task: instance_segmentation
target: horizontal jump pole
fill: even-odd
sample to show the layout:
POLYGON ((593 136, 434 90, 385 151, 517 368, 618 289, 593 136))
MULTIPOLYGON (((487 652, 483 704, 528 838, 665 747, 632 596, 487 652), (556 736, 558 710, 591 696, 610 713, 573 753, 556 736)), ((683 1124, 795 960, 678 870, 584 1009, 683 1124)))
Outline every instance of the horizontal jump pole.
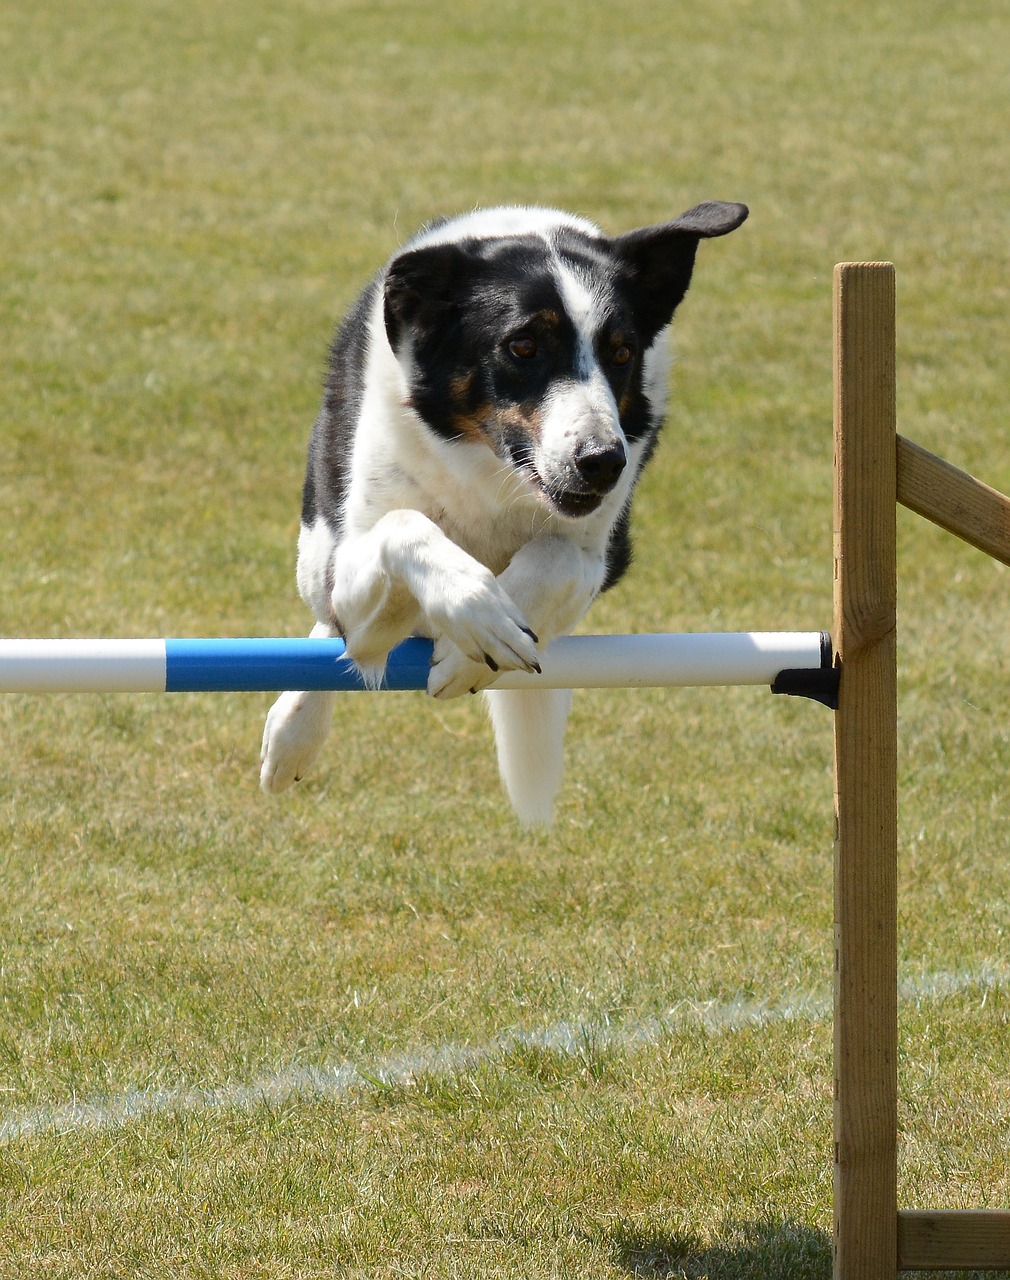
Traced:
MULTIPOLYGON (((338 638, 220 638, 216 639, 0 639, 0 692, 169 692, 313 690, 360 691, 366 687, 338 638)), ((821 671, 831 667, 831 645, 827 632, 596 635, 557 638, 541 654, 542 673, 502 672, 495 681, 496 688, 635 688, 773 684, 782 672, 821 671)), ((432 651, 431 640, 411 638, 390 652, 383 689, 418 690, 426 688, 432 651)))

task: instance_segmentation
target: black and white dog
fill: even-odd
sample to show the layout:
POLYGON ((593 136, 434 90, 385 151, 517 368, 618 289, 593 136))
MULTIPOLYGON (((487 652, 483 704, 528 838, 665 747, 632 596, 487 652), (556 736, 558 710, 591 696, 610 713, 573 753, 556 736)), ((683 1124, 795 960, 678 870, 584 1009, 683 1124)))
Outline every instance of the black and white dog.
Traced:
MULTIPOLYGON (((705 202, 668 223, 610 238, 584 219, 557 211, 518 207, 487 210, 433 223, 405 245, 366 288, 333 341, 322 409, 311 433, 296 573, 301 596, 318 619, 312 635, 339 635, 367 682, 378 684, 390 649, 414 633, 435 641, 427 692, 442 699, 488 687, 503 670, 538 671, 538 647, 573 629, 597 595, 618 581, 630 562, 629 510, 636 479, 653 450, 663 414, 668 372, 665 332, 690 283, 699 239, 724 235, 742 224, 749 211, 738 203, 705 202)), ((561 778, 563 741, 571 694, 565 690, 488 690, 501 776, 519 817, 529 824, 549 823, 561 778)), ((269 711, 263 739, 261 786, 277 793, 301 778, 321 749, 336 696, 326 692, 286 692, 269 711)))

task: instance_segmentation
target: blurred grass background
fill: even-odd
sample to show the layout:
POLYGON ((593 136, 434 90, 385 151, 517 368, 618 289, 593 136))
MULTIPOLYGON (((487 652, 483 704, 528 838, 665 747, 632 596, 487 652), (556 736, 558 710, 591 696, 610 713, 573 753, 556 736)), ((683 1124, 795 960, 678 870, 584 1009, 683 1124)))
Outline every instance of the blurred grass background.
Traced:
MULTIPOLYGON (((586 621, 593 631, 817 628, 830 622, 830 279, 836 260, 890 258, 898 267, 899 421, 903 433, 1007 491, 1008 19, 995 2, 828 6, 736 0, 620 11, 587 3, 420 6, 398 1, 13 3, 0 13, 0 633, 14 635, 301 634, 309 621, 292 582, 299 486, 331 325, 388 252, 430 216, 497 202, 555 203, 618 231, 671 217, 705 197, 746 200, 753 216, 738 236, 702 248, 695 285, 678 318, 671 418, 636 505, 637 567, 586 621)), ((298 792, 272 803, 255 788, 264 696, 0 698, 0 1108, 12 1122, 67 1103, 212 1089, 441 1045, 486 1045, 512 1027, 630 1027, 573 1055, 535 1048, 327 1100, 299 1094, 248 1108, 169 1107, 96 1132, 54 1121, 0 1144, 0 1273, 12 1276, 826 1276, 830 1268, 830 1024, 820 1017, 773 1020, 719 1033, 686 1026, 636 1048, 634 1026, 683 1002, 782 1001, 830 986, 830 716, 750 690, 580 694, 570 732, 568 777, 552 833, 522 834, 498 792, 487 729, 473 703, 440 707, 414 696, 348 698, 324 760, 298 792)), ((926 1207, 1010 1204, 1007 1083, 1006 569, 900 513, 901 964, 919 994, 902 1005, 902 1204, 926 1207), (937 994, 931 974, 959 975, 954 994, 937 994)))

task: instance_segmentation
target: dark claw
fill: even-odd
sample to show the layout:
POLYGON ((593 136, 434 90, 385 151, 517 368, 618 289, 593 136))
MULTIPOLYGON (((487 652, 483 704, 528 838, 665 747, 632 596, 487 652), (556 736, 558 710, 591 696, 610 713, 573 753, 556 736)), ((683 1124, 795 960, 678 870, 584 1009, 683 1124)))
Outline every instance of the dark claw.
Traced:
POLYGON ((485 653, 484 656, 484 660, 487 666, 494 672, 498 672, 499 668, 498 664, 493 659, 491 656, 485 653))
POLYGON ((520 628, 535 644, 539 644, 539 637, 528 627, 524 626, 520 628))
POLYGON ((532 670, 538 675, 542 674, 542 668, 537 662, 533 662, 531 665, 532 670))

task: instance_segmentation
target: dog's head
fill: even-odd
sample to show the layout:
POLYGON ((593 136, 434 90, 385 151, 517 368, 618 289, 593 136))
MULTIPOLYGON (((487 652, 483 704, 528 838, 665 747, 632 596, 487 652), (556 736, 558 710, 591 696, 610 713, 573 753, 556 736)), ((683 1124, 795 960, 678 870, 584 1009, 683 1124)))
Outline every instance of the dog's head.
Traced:
POLYGON ((559 515, 575 518, 592 513, 618 486, 635 442, 645 440, 656 426, 659 391, 650 375, 648 355, 689 287, 699 240, 726 234, 744 222, 748 211, 744 205, 707 201, 673 221, 609 239, 585 221, 545 210, 495 210, 439 224, 423 233, 390 263, 384 278, 384 315, 387 338, 403 369, 411 406, 438 436, 487 446, 559 515))

